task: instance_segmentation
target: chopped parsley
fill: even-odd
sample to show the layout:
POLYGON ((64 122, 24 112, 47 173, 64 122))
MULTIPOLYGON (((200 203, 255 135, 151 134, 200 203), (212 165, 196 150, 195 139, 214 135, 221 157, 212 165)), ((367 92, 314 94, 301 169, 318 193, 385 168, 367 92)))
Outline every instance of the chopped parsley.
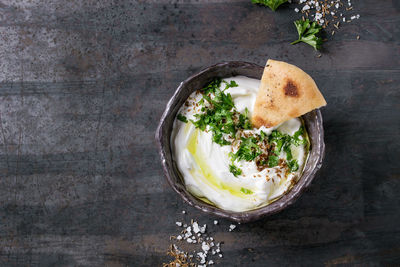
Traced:
MULTIPOLYGON (((243 113, 239 113, 236 109, 231 95, 225 91, 228 89, 239 85, 234 81, 227 82, 218 78, 213 80, 200 90, 202 97, 198 103, 201 107, 201 113, 195 114, 194 119, 189 121, 197 128, 203 131, 212 131, 212 141, 222 146, 232 144, 233 139, 238 146, 236 153, 231 152, 229 155, 231 159, 231 165, 229 165, 229 171, 236 177, 242 174, 242 170, 235 165, 235 161, 255 161, 258 167, 262 169, 266 167, 274 167, 280 164, 279 154, 283 151, 285 152, 288 169, 291 172, 298 170, 299 166, 296 160, 293 159, 291 145, 298 146, 307 142, 305 138, 299 139, 304 133, 304 128, 300 127, 298 131, 292 136, 282 133, 277 130, 272 131, 269 136, 261 130, 259 134, 236 134, 239 132, 243 133, 243 130, 248 130, 252 129, 247 108, 243 113)), ((177 114, 177 119, 184 122, 188 122, 187 118, 181 114, 177 114)), ((242 188, 246 192, 252 193, 250 190, 242 188)))
POLYGON ((229 165, 229 170, 236 178, 237 176, 242 174, 242 170, 234 165, 232 164, 233 165, 229 165))
POLYGON ((288 160, 287 162, 289 170, 292 172, 296 171, 300 168, 299 167, 297 160, 288 160))
POLYGON ((186 116, 183 115, 179 113, 177 116, 177 119, 185 123, 189 122, 188 121, 186 117, 186 116))
POLYGON ((288 1, 289 0, 252 0, 253 5, 254 4, 258 4, 268 6, 271 10, 275 11, 280 5, 288 1))
POLYGON ((269 155, 268 157, 268 161, 267 163, 269 167, 274 167, 278 165, 279 161, 279 157, 275 155, 269 155))
POLYGON ((245 194, 253 194, 253 191, 250 190, 242 187, 240 191, 245 194))
POLYGON ((234 81, 227 82, 220 79, 215 79, 201 90, 203 96, 199 103, 202 107, 203 113, 194 115, 197 120, 191 120, 195 127, 205 132, 208 126, 212 133, 214 142, 221 145, 228 145, 232 143, 227 139, 227 135, 233 138, 238 130, 247 129, 251 129, 250 119, 248 117, 247 110, 244 114, 240 114, 236 109, 232 97, 229 93, 224 93, 228 89, 239 85, 234 81), (225 85, 225 89, 221 90, 220 88, 222 81, 225 85))
POLYGON ((230 154, 232 161, 239 160, 237 161, 243 160, 248 161, 252 161, 258 156, 262 153, 261 150, 258 145, 258 141, 257 138, 253 137, 246 138, 242 137, 241 139, 242 143, 241 141, 238 151, 236 153, 232 153, 232 151, 230 154))
POLYGON ((319 50, 321 47, 322 42, 322 38, 317 36, 318 33, 322 30, 322 26, 321 26, 316 22, 315 21, 311 23, 309 19, 305 19, 307 20, 298 20, 294 22, 295 25, 298 32, 298 40, 295 41, 291 43, 292 45, 297 43, 302 42, 306 43, 312 46, 315 50, 319 50))

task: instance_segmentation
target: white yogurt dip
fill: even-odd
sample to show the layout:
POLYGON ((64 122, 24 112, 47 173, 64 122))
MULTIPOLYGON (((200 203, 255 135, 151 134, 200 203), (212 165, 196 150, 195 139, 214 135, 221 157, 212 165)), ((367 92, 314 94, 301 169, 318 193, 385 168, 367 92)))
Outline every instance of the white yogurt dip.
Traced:
MULTIPOLYGON (((293 159, 297 161, 299 168, 294 171, 289 171, 284 163, 273 167, 258 168, 256 161, 236 160, 234 164, 241 170, 241 174, 236 176, 229 171, 232 163, 232 153, 236 153, 238 149, 237 141, 227 145, 221 145, 213 142, 213 135, 208 126, 205 132, 196 127, 190 120, 196 121, 198 119, 193 115, 203 113, 198 103, 203 96, 200 90, 193 93, 177 113, 184 116, 190 121, 185 122, 175 119, 171 140, 173 156, 187 188, 192 194, 223 209, 237 212, 249 210, 264 206, 279 198, 290 189, 293 184, 297 182, 307 158, 308 144, 290 145, 291 152, 293 159)), ((227 82, 235 81, 238 86, 229 88, 225 92, 231 95, 237 111, 243 114, 247 108, 250 118, 260 83, 260 80, 239 76, 223 79, 227 82)), ((241 134, 260 135, 262 130, 266 135, 270 135, 274 129, 281 133, 293 136, 303 124, 299 118, 294 118, 275 127, 269 128, 262 127, 258 129, 243 130, 241 134)), ((282 163, 287 157, 286 152, 282 150, 278 156, 282 163)), ((223 89, 224 82, 219 87, 223 89)), ((298 138, 303 141, 303 135, 298 138)))

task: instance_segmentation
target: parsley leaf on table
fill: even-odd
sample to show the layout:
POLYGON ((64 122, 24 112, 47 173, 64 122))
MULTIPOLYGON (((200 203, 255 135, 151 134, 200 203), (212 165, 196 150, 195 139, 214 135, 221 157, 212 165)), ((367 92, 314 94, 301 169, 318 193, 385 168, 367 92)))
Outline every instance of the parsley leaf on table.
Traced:
POLYGON ((252 3, 255 4, 259 4, 267 6, 274 11, 282 4, 288 1, 289 0, 252 0, 252 3))
POLYGON ((304 20, 306 21, 300 20, 298 20, 294 22, 295 25, 298 32, 299 38, 295 41, 291 43, 292 45, 297 43, 302 42, 306 43, 312 46, 315 50, 319 50, 321 47, 322 42, 322 38, 317 36, 316 35, 322 30, 322 26, 321 26, 316 22, 315 21, 311 23, 309 19, 304 20))

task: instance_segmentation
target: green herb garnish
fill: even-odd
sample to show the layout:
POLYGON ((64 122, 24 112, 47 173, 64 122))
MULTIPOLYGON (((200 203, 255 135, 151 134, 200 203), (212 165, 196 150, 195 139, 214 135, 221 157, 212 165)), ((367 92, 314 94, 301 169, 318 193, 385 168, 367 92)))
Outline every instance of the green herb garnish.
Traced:
POLYGON ((268 163, 267 161, 268 167, 274 167, 278 165, 279 161, 279 157, 275 155, 269 155, 268 158, 268 163))
POLYGON ((188 121, 186 117, 186 116, 183 115, 179 113, 177 116, 177 119, 185 123, 189 122, 188 121))
POLYGON ((291 160, 287 162, 289 170, 292 172, 296 171, 300 168, 299 167, 297 160, 291 160))
POLYGON ((289 0, 252 0, 252 3, 255 4, 259 4, 267 6, 274 11, 282 4, 288 1, 289 0))
POLYGON ((229 165, 229 170, 236 178, 237 176, 242 174, 242 170, 234 165, 232 164, 233 165, 229 165))
POLYGON ((292 143, 296 145, 297 146, 301 145, 302 144, 306 144, 307 142, 307 140, 303 137, 303 139, 298 138, 301 136, 303 136, 304 133, 304 128, 302 125, 294 134, 292 138, 292 143))
POLYGON ((315 50, 319 50, 321 46, 322 42, 322 38, 315 36, 322 30, 322 26, 321 26, 316 22, 315 21, 311 23, 309 19, 304 20, 306 21, 300 20, 298 20, 294 22, 295 25, 298 32, 299 38, 295 41, 291 43, 292 45, 297 43, 302 42, 306 43, 312 46, 315 50))
POLYGON ((212 81, 201 90, 203 96, 199 103, 199 104, 203 105, 202 110, 203 113, 194 115, 197 120, 191 120, 195 127, 203 131, 205 131, 208 125, 213 134, 213 141, 218 144, 223 145, 229 145, 231 142, 226 139, 225 135, 235 136, 236 132, 241 129, 251 129, 251 125, 246 111, 244 115, 236 111, 232 97, 229 93, 225 93, 226 90, 232 87, 236 87, 239 85, 234 81, 230 81, 229 83, 220 79, 216 79, 212 81), (221 90, 220 88, 222 81, 225 85, 225 89, 221 90))
MULTIPOLYGON (((227 82, 220 79, 215 79, 201 89, 202 97, 198 104, 202 105, 200 114, 195 114, 193 120, 190 120, 195 127, 203 131, 212 131, 212 141, 220 145, 227 145, 231 144, 230 140, 237 139, 237 132, 245 130, 252 129, 247 108, 243 113, 239 113, 236 109, 231 94, 224 92, 228 89, 239 85, 234 81, 227 82), (222 82, 226 87, 221 89, 222 82)), ((299 166, 296 160, 293 160, 291 149, 291 145, 298 146, 307 142, 305 139, 300 139, 304 132, 304 128, 300 127, 293 136, 274 130, 269 136, 264 132, 260 130, 260 134, 248 137, 241 137, 238 141, 240 142, 239 147, 235 154, 232 151, 229 155, 231 159, 232 163, 229 167, 229 171, 236 177, 242 174, 242 170, 233 163, 236 161, 252 161, 256 160, 258 166, 263 166, 274 167, 278 165, 280 160, 279 156, 282 150, 286 153, 286 159, 289 170, 294 171, 298 170, 299 166), (264 151, 259 147, 264 147, 268 151, 264 151)), ((184 122, 188 121, 185 116, 178 114, 177 118, 184 122)))
POLYGON ((253 194, 253 191, 250 190, 242 187, 240 191, 245 194, 253 194))
POLYGON ((234 153, 229 154, 231 155, 232 161, 238 160, 239 161, 241 160, 250 161, 254 160, 257 156, 261 155, 261 150, 257 144, 258 142, 257 138, 253 137, 246 138, 242 137, 241 139, 242 141, 240 144, 238 151, 234 153))

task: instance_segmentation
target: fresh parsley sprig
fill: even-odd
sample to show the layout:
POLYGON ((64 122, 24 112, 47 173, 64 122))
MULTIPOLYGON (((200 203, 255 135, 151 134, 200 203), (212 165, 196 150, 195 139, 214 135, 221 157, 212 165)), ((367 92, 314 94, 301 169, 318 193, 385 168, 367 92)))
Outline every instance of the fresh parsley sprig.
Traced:
POLYGON ((258 4, 268 6, 271 10, 275 11, 280 5, 288 1, 289 0, 252 0, 253 5, 254 4, 258 4))
POLYGON ((322 30, 322 26, 321 26, 316 22, 315 21, 311 23, 309 19, 305 19, 307 20, 298 20, 294 22, 295 25, 298 32, 298 40, 295 41, 291 43, 292 45, 297 43, 302 42, 306 43, 312 46, 315 50, 319 50, 321 48, 322 42, 322 38, 316 35, 322 30))

